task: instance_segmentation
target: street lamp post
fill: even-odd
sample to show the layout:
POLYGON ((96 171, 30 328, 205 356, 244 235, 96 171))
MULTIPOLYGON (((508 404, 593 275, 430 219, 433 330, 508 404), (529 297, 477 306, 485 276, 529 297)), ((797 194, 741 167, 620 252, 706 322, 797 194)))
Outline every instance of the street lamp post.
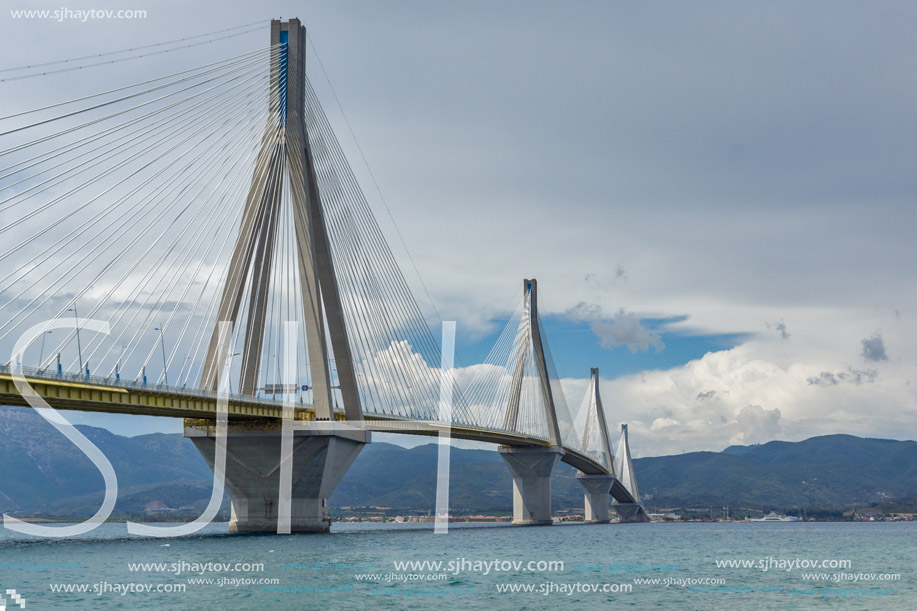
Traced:
POLYGON ((276 381, 278 374, 278 356, 275 352, 274 356, 274 369, 273 378, 275 382, 272 386, 272 400, 276 399, 275 395, 276 389, 276 385, 277 387, 276 381))
POLYGON ((163 368, 164 382, 167 387, 168 383, 167 373, 165 351, 164 344, 164 340, 163 329, 160 327, 158 327, 153 330, 157 330, 160 332, 162 353, 163 363, 163 368))
POLYGON ((38 368, 41 369, 42 365, 45 342, 46 335, 53 332, 49 330, 42 334, 42 341, 41 345, 40 356, 38 364, 38 368))
POLYGON ((76 336, 78 344, 79 361, 80 369, 80 375, 83 375, 83 362, 82 358, 80 337, 79 330, 79 320, 76 303, 74 303, 73 308, 68 309, 68 311, 73 311, 75 316, 76 324, 76 336))
POLYGON ((185 369, 188 365, 188 361, 193 357, 189 355, 185 357, 180 373, 180 378, 185 375, 185 382, 181 386, 182 389, 186 388, 187 384, 187 376, 191 373, 185 374, 185 369))

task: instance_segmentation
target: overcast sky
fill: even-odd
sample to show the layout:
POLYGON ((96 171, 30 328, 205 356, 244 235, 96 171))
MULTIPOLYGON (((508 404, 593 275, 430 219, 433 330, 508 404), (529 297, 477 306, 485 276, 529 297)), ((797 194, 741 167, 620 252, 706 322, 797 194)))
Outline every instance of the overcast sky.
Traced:
MULTIPOLYGON (((0 13, 0 55, 8 67, 122 49, 264 20, 264 31, 153 60, 167 73, 266 45, 270 18, 302 18, 397 225, 443 319, 456 319, 468 354, 479 354, 526 277, 538 278, 542 312, 556 335, 576 334, 581 349, 560 337, 556 352, 573 406, 579 404, 590 365, 603 370, 603 396, 610 423, 629 422, 636 457, 834 433, 913 439, 917 434, 915 311, 917 113, 917 5, 885 2, 513 2, 503 1, 191 2, 97 0, 71 9, 145 9, 146 20, 28 21, 0 13)), ((135 79, 128 63, 45 79, 0 84, 2 110, 37 107, 80 88, 96 91, 135 79)), ((310 56, 307 67, 380 219, 386 214, 316 61, 310 56)), ((81 421, 105 424, 120 432, 175 429, 175 422, 81 415, 81 421)), ((9 8, 60 8, 61 2, 9 1, 9 8)), ((414 281, 397 234, 388 239, 414 281)))

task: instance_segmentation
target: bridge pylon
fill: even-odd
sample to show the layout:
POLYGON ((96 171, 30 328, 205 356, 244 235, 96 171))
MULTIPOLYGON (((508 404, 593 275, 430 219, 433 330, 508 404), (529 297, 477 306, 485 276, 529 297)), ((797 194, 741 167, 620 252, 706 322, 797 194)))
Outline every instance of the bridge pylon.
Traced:
POLYGON ((517 354, 503 428, 515 431, 524 398, 522 391, 528 358, 534 359, 534 368, 540 380, 539 393, 547 428, 547 447, 518 447, 502 446, 498 449, 513 476, 513 525, 552 525, 551 504, 551 477, 554 467, 564 454, 562 434, 558 421, 538 317, 537 300, 537 280, 525 279, 523 285, 524 304, 517 347, 517 354))
MULTIPOLYGON (((318 184, 305 116, 305 69, 306 31, 298 19, 271 21, 270 42, 274 52, 271 62, 271 96, 268 117, 217 312, 217 321, 204 362, 200 388, 215 391, 223 356, 217 353, 219 322, 230 321, 242 346, 239 395, 255 395, 262 372, 262 358, 272 282, 281 263, 275 260, 276 245, 291 219, 296 272, 286 286, 293 300, 299 300, 306 339, 315 419, 335 422, 331 354, 347 421, 363 422, 362 408, 318 184)), ((229 423, 227 443, 226 487, 232 501, 231 532, 277 532, 281 484, 281 429, 235 421, 229 423)), ((343 432, 333 427, 318 430, 296 427, 292 447, 291 532, 329 531, 327 499, 371 435, 360 427, 343 432)), ((186 420, 185 432, 212 467, 215 443, 211 429, 197 427, 186 420)))
MULTIPOLYGON (((269 102, 271 110, 263 137, 217 313, 216 321, 232 321, 234 330, 244 329, 244 348, 241 353, 242 369, 238 387, 241 395, 255 395, 261 365, 271 280, 275 265, 275 245, 278 229, 282 222, 283 190, 288 190, 291 200, 297 277, 308 351, 314 409, 317 418, 333 419, 333 410, 329 339, 334 358, 346 416, 350 421, 362 421, 362 413, 352 358, 318 185, 313 162, 304 109, 306 29, 297 18, 285 22, 271 21, 271 46, 279 49, 271 64, 271 81, 279 89, 269 102), (247 296, 247 317, 242 325, 243 301, 247 296), (326 338, 324 320, 331 336, 326 338)), ((218 338, 215 326, 202 370, 201 389, 216 390, 217 373, 221 365, 216 350, 218 338)))
POLYGON ((581 451, 595 459, 608 470, 609 474, 586 474, 578 471, 576 478, 584 489, 584 521, 588 523, 606 523, 610 521, 609 494, 616 479, 614 469, 614 457, 609 439, 604 411, 599 390, 599 370, 592 367, 586 412, 583 416, 584 426, 581 451), (600 447, 597 451, 590 451, 590 445, 594 438, 600 447))
POLYGON ((614 460, 614 467, 617 479, 612 488, 612 494, 615 498, 614 506, 621 522, 649 522, 649 517, 641 502, 630 451, 627 424, 621 424, 621 434, 614 460))

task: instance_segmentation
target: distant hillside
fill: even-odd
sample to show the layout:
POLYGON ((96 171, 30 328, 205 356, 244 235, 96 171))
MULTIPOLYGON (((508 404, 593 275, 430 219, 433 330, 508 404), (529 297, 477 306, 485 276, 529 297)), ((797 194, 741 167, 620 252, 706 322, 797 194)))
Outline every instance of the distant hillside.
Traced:
MULTIPOLYGON (((397 445, 375 442, 363 450, 331 498, 330 503, 332 507, 375 506, 432 511, 435 505, 437 458, 438 447, 432 443, 408 450, 397 445)), ((497 452, 485 450, 466 450, 453 448, 451 452, 450 505, 455 511, 508 512, 512 510, 512 481, 509 471, 497 452)), ((583 502, 582 487, 574 480, 575 470, 562 462, 555 470, 552 484, 553 506, 558 509, 581 507, 583 502)))
MULTIPOLYGON (((61 514, 80 513, 74 504, 63 501, 70 499, 91 514, 97 509, 102 497, 103 482, 101 474, 75 446, 30 408, 0 407, 0 511, 49 511, 55 514, 54 508, 59 507, 61 514)), ((145 488, 156 484, 167 487, 176 484, 180 488, 212 479, 212 472, 192 444, 177 434, 152 434, 130 438, 117 435, 101 428, 78 425, 78 430, 99 447, 112 463, 117 474, 121 496, 129 496, 137 492, 137 488, 145 488)), ((200 496, 209 495, 204 485, 200 496)))
MULTIPOLYGON (((845 435, 829 435, 794 443, 777 441, 755 446, 733 446, 721 452, 699 452, 635 460, 636 477, 647 505, 653 507, 816 507, 846 507, 917 496, 917 442, 866 439, 845 435)), ((89 515, 96 510, 102 497, 102 477, 80 451, 29 408, 0 407, 0 511, 53 516, 89 515)), ((191 443, 179 434, 155 434, 126 438, 92 426, 77 427, 109 457, 119 478, 119 499, 115 515, 138 515, 149 505, 194 512, 207 504, 213 474, 191 443)), ((332 508, 379 506, 405 510, 432 511, 435 503, 436 445, 430 444, 411 449, 377 441, 364 449, 330 500, 332 508)), ((468 512, 511 511, 510 473, 496 451, 453 449, 450 498, 453 510, 468 512)), ((554 472, 553 504, 556 509, 581 508, 583 499, 572 468, 562 462, 554 472)))
POLYGON ((917 489, 917 442, 861 438, 848 435, 828 435, 797 442, 776 441, 754 446, 732 446, 720 453, 704 452, 641 459, 634 461, 641 493, 652 495, 651 503, 658 506, 720 506, 724 504, 772 507, 843 506, 882 501, 914 494, 917 489))

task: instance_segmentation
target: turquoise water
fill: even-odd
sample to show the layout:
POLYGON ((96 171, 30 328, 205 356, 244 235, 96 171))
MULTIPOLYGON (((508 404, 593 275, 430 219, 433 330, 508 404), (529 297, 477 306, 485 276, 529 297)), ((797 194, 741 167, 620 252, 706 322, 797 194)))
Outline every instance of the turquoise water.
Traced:
MULTIPOLYGON (((435 535, 430 524, 335 524, 331 535, 229 535, 226 524, 210 525, 198 536, 176 539, 151 539, 128 536, 124 524, 105 524, 84 537, 64 540, 34 539, 0 528, 0 594, 12 588, 27 601, 26 611, 49 609, 364 609, 477 609, 489 611, 531 609, 782 609, 917 609, 917 522, 905 523, 725 523, 566 525, 521 528, 504 525, 453 525, 447 535, 435 535), (717 566, 716 560, 752 562, 749 568, 717 566), (812 560, 850 566, 809 568, 801 565, 812 560), (410 562, 444 562, 442 566, 395 566, 410 562), (136 591, 146 587, 184 591, 136 591), (66 587, 86 592, 52 592, 66 587), (812 581, 804 575, 824 573, 812 581)), ((7 596, 8 611, 19 609, 7 596)))

